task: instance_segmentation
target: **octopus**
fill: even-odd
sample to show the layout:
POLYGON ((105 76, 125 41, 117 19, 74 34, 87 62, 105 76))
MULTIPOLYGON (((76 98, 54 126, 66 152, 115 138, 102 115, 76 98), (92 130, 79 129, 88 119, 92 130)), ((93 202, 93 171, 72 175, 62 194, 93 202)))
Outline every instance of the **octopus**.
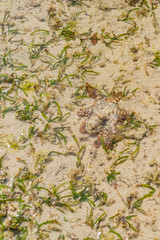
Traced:
POLYGON ((90 97, 95 99, 93 105, 87 108, 81 108, 77 113, 79 117, 85 117, 85 120, 81 123, 80 128, 80 132, 83 134, 87 134, 91 136, 96 136, 97 138, 94 142, 94 146, 97 148, 104 145, 107 150, 109 149, 112 150, 114 146, 114 143, 119 140, 122 136, 120 133, 122 132, 124 128, 122 126, 125 121, 129 122, 130 116, 126 111, 119 108, 118 104, 119 100, 123 97, 123 93, 117 93, 113 92, 109 97, 98 95, 98 91, 94 88, 88 83, 86 83, 86 90, 90 97))

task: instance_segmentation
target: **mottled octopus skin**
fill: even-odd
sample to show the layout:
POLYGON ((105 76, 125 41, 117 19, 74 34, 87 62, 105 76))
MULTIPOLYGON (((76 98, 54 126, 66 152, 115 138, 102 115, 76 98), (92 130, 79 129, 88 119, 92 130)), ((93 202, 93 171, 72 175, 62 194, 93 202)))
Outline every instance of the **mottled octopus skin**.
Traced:
POLYGON ((106 148, 107 149, 113 149, 113 142, 119 134, 119 131, 117 127, 125 121, 123 120, 128 120, 129 116, 125 111, 120 109, 117 103, 120 99, 120 95, 109 97, 108 98, 104 96, 102 97, 97 96, 95 93, 96 90, 93 88, 88 84, 87 83, 87 87, 89 90, 89 96, 92 97, 92 92, 95 99, 94 103, 91 107, 87 108, 83 108, 78 111, 78 116, 82 117, 86 117, 85 122, 84 120, 80 126, 80 132, 84 134, 88 134, 93 136, 97 136, 97 140, 93 143, 96 148, 99 148, 101 144, 101 140, 102 138, 106 148))

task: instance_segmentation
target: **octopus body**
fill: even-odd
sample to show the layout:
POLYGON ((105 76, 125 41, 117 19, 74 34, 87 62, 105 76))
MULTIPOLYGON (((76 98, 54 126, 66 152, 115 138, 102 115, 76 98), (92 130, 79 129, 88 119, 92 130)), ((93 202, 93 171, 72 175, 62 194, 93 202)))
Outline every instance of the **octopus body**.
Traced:
POLYGON ((86 85, 86 89, 89 94, 90 97, 95 98, 95 100, 92 106, 88 108, 83 108, 78 111, 78 116, 82 117, 86 117, 85 122, 84 120, 80 126, 80 132, 84 134, 88 134, 92 136, 96 136, 97 138, 94 142, 94 146, 98 148, 99 148, 102 143, 102 140, 105 145, 106 149, 113 149, 113 145, 116 140, 120 135, 120 127, 124 121, 129 119, 129 114, 125 111, 119 108, 118 103, 117 105, 118 101, 122 98, 122 96, 115 94, 112 96, 107 98, 106 96, 98 96, 97 91, 87 83, 86 85))

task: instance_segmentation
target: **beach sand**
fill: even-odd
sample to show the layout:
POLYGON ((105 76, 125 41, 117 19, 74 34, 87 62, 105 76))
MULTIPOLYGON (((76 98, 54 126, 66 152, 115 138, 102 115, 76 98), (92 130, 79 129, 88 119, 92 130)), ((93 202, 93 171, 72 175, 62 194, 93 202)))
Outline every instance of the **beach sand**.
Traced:
POLYGON ((138 0, 63 0, 0 0, 0 23, 1 27, 0 36, 0 57, 1 117, 0 121, 1 175, 0 181, 1 197, 1 228, 0 239, 37 239, 94 240, 98 239, 105 240, 117 239, 156 240, 160 239, 160 192, 159 188, 160 180, 160 72, 160 1, 148 0, 144 1, 138 0), (97 137, 81 133, 79 129, 85 119, 77 115, 78 109, 93 106, 94 99, 88 97, 86 90, 86 82, 107 96, 113 91, 123 93, 123 97, 118 104, 119 108, 124 110, 139 121, 135 126, 127 130, 122 139, 114 144, 113 150, 106 152, 102 146, 96 148, 93 143, 97 137))

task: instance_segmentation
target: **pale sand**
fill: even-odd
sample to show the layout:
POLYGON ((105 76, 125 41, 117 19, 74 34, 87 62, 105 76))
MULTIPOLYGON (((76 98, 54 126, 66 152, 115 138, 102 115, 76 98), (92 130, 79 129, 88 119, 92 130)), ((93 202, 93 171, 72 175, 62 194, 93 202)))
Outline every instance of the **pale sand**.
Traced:
MULTIPOLYGON (((156 52, 160 50, 160 1, 146 1, 151 9, 151 3, 156 6, 156 10, 148 10, 146 5, 134 10, 129 16, 129 21, 122 21, 130 9, 138 8, 140 1, 102 0, 84 0, 81 6, 71 6, 71 1, 49 0, 0 0, 0 22, 3 29, 4 16, 7 11, 7 22, 0 37, 0 53, 4 58, 4 53, 16 49, 11 55, 12 59, 6 56, 8 64, 1 65, 1 74, 11 74, 15 72, 19 77, 26 73, 30 76, 34 74, 48 85, 49 80, 56 80, 59 72, 65 70, 67 74, 79 74, 79 79, 75 77, 69 79, 72 84, 71 88, 66 78, 60 86, 53 85, 45 88, 43 82, 39 83, 36 77, 30 77, 26 81, 34 82, 38 92, 37 96, 33 86, 28 92, 26 87, 27 97, 19 88, 18 93, 18 103, 21 104, 25 98, 28 102, 33 103, 33 96, 44 101, 39 103, 42 109, 54 97, 61 107, 63 114, 70 112, 66 121, 61 124, 67 128, 62 132, 67 138, 66 146, 62 139, 60 143, 51 136, 47 139, 43 139, 38 135, 25 143, 22 138, 18 145, 28 145, 23 150, 13 150, 9 141, 19 141, 21 135, 27 137, 29 127, 33 126, 41 132, 47 122, 40 112, 36 111, 35 115, 39 120, 33 123, 16 120, 14 111, 7 113, 4 118, 0 120, 1 156, 6 154, 3 160, 3 167, 9 176, 7 185, 12 184, 13 179, 24 164, 17 160, 24 160, 28 169, 33 173, 37 171, 34 167, 34 163, 39 156, 46 156, 51 151, 59 151, 67 155, 52 154, 53 158, 51 162, 44 164, 45 169, 38 178, 39 186, 50 189, 66 182, 66 185, 62 186, 62 190, 68 188, 70 179, 75 180, 75 175, 78 174, 80 182, 92 187, 91 201, 96 200, 96 194, 104 192, 108 194, 108 203, 98 207, 99 201, 95 201, 95 206, 85 201, 73 206, 74 213, 68 210, 63 213, 59 211, 53 206, 42 205, 42 213, 35 209, 35 205, 40 207, 37 198, 33 195, 22 194, 26 204, 30 204, 33 208, 28 211, 29 216, 40 223, 52 219, 58 220, 61 225, 54 225, 61 229, 61 233, 52 228, 52 224, 49 225, 49 237, 45 236, 43 239, 68 239, 81 240, 86 238, 95 239, 120 239, 115 234, 109 233, 109 225, 113 227, 119 224, 114 230, 120 234, 123 239, 151 240, 160 239, 160 193, 159 189, 160 179, 159 167, 160 155, 160 128, 159 124, 160 118, 160 68, 153 62, 156 52), (116 166, 115 170, 120 173, 111 184, 107 183, 107 176, 106 171, 110 171, 113 162, 118 157, 120 152, 127 148, 131 140, 127 139, 115 145, 114 151, 108 156, 102 148, 96 149, 93 145, 94 139, 80 133, 78 128, 83 120, 77 116, 78 109, 82 106, 90 106, 92 99, 85 98, 75 104, 74 94, 81 85, 85 88, 85 81, 97 88, 102 89, 104 85, 106 90, 111 91, 113 86, 117 92, 125 90, 129 93, 120 103, 120 107, 131 113, 135 112, 137 117, 149 125, 158 125, 152 132, 147 134, 140 142, 140 149, 138 155, 133 159, 129 158, 125 163, 116 166), (64 47, 68 46, 66 55, 69 59, 64 70, 64 63, 60 61, 54 69, 55 58, 47 55, 43 48, 41 57, 29 60, 29 51, 33 50, 32 44, 45 43, 52 40, 44 49, 55 56, 59 56, 64 47), (68 24, 75 24, 72 30, 78 37, 68 42, 58 36, 60 32, 55 30, 68 24), (112 42, 109 47, 105 46, 101 34, 102 28, 113 37, 130 31, 127 39, 112 42), (141 184, 147 184, 153 187, 155 191, 152 196, 144 200, 141 207, 145 213, 132 208, 132 204, 152 190, 147 187, 140 187, 141 184), (86 150, 82 159, 84 169, 76 167, 78 148, 71 135, 75 135, 81 146, 86 145, 86 150), (89 214, 91 205, 93 209, 93 222, 105 212, 105 219, 97 226, 92 227, 86 221, 89 214), (139 231, 135 233, 127 223, 124 216, 137 215, 128 221, 139 231), (98 40, 97 45, 92 45, 90 38, 96 32, 98 40), (38 29, 44 29, 49 31, 48 35, 32 33, 38 29), (83 47, 86 47, 84 54, 79 58, 73 58, 73 53, 82 53, 83 47), (86 73, 82 82, 81 75, 87 68, 98 73, 86 73), (19 71, 20 63, 27 66, 19 71), (108 219, 119 213, 116 219, 108 219), (14 35, 13 29, 18 29, 18 33, 14 35), (133 31, 134 23, 138 29, 133 31), (80 38, 83 39, 84 46, 80 42, 80 38), (130 197, 130 206, 126 204, 130 197), (11 67, 12 63, 18 67, 11 67), (29 143, 33 144, 33 149, 29 143), (47 95, 43 95, 44 91, 47 95)), ((27 223, 28 229, 28 235, 26 239, 42 239, 35 235, 35 225, 27 223)), ((45 113, 54 117, 57 113, 57 105, 52 103, 45 113)), ((58 123, 50 123, 51 133, 54 127, 62 125, 58 123)), ((36 196, 47 196, 47 192, 41 190, 36 196)), ((9 204, 8 208, 11 215, 16 215, 9 204)), ((4 239, 16 239, 11 233, 4 239)), ((9 86, 1 83, 3 90, 9 86)), ((11 103, 7 100, 5 105, 9 107, 11 103)), ((4 105, 3 100, 1 105, 3 110, 4 105)), ((20 87, 24 88, 23 82, 20 87)))

